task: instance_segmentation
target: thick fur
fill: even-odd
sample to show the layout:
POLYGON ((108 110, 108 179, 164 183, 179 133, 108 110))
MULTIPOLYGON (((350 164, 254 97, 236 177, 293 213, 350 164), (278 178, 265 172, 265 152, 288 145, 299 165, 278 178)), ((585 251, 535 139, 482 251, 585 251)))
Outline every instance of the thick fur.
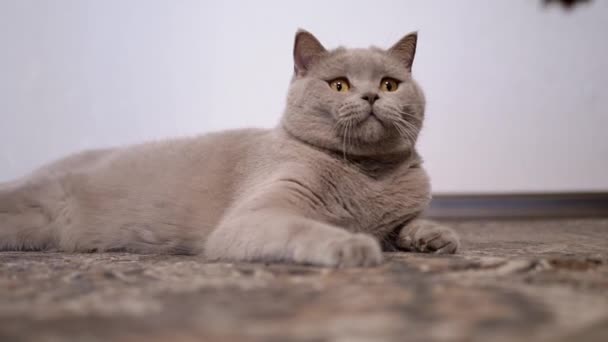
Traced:
POLYGON ((50 249, 71 252, 110 251, 122 250, 141 253, 203 254, 209 260, 282 261, 332 266, 369 266, 382 262, 381 245, 416 251, 454 253, 458 247, 458 236, 448 228, 416 218, 430 200, 429 181, 414 146, 424 117, 424 96, 410 74, 418 36, 411 33, 390 49, 336 49, 328 52, 309 32, 301 31, 297 33, 294 51, 295 73, 290 87, 287 106, 280 124, 272 130, 252 129, 231 131, 120 148, 82 152, 46 166, 16 181, 0 184, 0 250, 31 250, 50 249), (327 82, 338 77, 347 77, 352 88, 344 93, 331 89, 327 82), (386 76, 402 81, 395 92, 380 92, 379 83, 386 76), (368 102, 369 95, 379 97, 374 103, 368 102))

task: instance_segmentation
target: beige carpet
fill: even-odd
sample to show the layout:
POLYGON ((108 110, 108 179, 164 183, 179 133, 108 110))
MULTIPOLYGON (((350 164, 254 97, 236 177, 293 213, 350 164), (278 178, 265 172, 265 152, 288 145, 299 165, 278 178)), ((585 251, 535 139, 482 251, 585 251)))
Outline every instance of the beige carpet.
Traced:
POLYGON ((387 254, 387 262, 379 268, 338 270, 299 266, 252 264, 207 264, 194 257, 115 254, 78 254, 1 252, 0 257, 0 341, 245 341, 537 341, 608 341, 608 219, 475 222, 451 223, 462 234, 464 249, 456 256, 442 256, 399 253, 387 254))

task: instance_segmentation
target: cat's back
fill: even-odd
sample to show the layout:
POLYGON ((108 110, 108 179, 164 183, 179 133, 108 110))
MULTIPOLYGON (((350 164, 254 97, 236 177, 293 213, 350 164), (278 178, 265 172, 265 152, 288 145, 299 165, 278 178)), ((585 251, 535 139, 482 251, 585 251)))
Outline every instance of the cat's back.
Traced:
POLYGON ((246 159, 251 149, 263 140, 268 131, 263 129, 242 129, 211 133, 198 136, 155 141, 140 144, 101 152, 86 171, 88 177, 96 178, 95 182, 128 183, 127 186, 135 186, 139 184, 148 188, 165 187, 177 190, 184 188, 211 188, 220 187, 229 192, 239 180, 240 174, 246 166, 246 159))
POLYGON ((140 178, 148 174, 159 177, 163 174, 170 176, 184 176, 189 173, 193 175, 203 173, 204 169, 225 169, 234 168, 243 161, 249 150, 259 144, 270 131, 263 129, 238 129, 204 134, 196 136, 176 138, 152 141, 120 147, 85 150, 68 156, 43 166, 34 172, 33 176, 43 177, 48 176, 62 176, 68 174, 81 174, 112 173, 112 169, 124 177, 136 173, 140 178))
POLYGON ((124 147, 85 151, 64 158, 41 168, 22 181, 28 184, 58 184, 67 197, 77 200, 79 205, 107 212, 119 212, 122 207, 140 211, 150 215, 168 216, 183 215, 187 212, 207 216, 206 220, 215 221, 230 203, 248 171, 250 150, 260 145, 269 131, 261 129, 245 129, 211 133, 198 136, 148 142, 124 147))

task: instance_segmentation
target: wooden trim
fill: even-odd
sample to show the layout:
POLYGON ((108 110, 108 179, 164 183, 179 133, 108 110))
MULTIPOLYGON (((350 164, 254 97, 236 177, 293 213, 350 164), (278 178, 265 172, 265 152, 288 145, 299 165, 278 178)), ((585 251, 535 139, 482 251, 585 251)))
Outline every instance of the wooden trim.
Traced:
POLYGON ((496 218, 553 218, 576 217, 608 217, 608 192, 604 193, 580 193, 516 194, 440 194, 434 195, 430 207, 425 213, 425 217, 440 219, 496 218))

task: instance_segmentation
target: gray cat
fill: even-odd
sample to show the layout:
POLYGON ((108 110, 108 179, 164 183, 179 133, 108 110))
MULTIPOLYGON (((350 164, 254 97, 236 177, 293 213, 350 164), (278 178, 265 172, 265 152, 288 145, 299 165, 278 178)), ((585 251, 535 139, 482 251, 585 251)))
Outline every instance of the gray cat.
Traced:
POLYGON ((430 201, 430 186, 415 145, 423 121, 425 104, 423 93, 411 75, 417 40, 416 33, 407 35, 388 50, 376 48, 326 50, 312 34, 300 30, 295 37, 294 57, 295 71, 289 90, 286 109, 279 125, 271 130, 254 129, 238 130, 119 148, 82 152, 46 166, 21 179, 0 185, 0 250, 57 250, 70 252, 121 251, 152 253, 202 254, 209 260, 253 261, 283 261, 329 266, 371 266, 382 262, 382 249, 443 253, 455 253, 459 246, 458 236, 450 228, 416 218, 430 201))

